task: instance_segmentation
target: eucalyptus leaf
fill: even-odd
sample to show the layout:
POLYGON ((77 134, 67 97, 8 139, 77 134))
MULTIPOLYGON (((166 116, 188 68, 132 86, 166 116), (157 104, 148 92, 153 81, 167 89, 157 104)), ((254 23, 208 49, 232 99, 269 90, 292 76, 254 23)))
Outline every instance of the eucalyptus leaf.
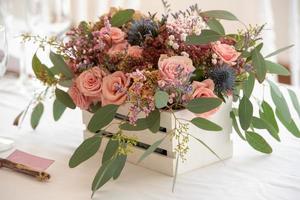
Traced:
POLYGON ((228 11, 224 10, 212 10, 208 11, 202 12, 199 14, 202 16, 213 18, 228 20, 238 20, 237 17, 228 11))
POLYGON ((65 62, 62 56, 51 51, 50 54, 50 59, 57 71, 58 71, 64 75, 66 77, 70 79, 73 78, 73 74, 69 67, 68 66, 65 62))
POLYGON ((24 110, 20 112, 14 120, 13 123, 14 126, 19 126, 21 117, 23 116, 24 112, 24 110))
POLYGON ((31 125, 33 129, 37 129, 36 128, 38 125, 40 121, 42 115, 44 111, 44 106, 40 101, 34 108, 32 113, 31 116, 31 125))
POLYGON ((248 79, 247 80, 243 82, 243 89, 244 95, 248 97, 249 98, 250 98, 255 84, 255 78, 253 74, 254 73, 249 73, 248 79))
POLYGON ((115 159, 111 160, 109 160, 103 164, 102 165, 97 172, 92 184, 92 191, 93 191, 92 196, 93 198, 94 193, 106 183, 112 178, 115 172, 117 167, 118 167, 116 163, 117 163, 117 160, 115 159))
POLYGON ((276 115, 281 122, 290 133, 291 133, 296 137, 300 138, 300 131, 297 126, 294 120, 292 118, 289 122, 285 119, 283 114, 278 109, 277 108, 275 112, 276 114, 276 115))
POLYGON ((279 132, 279 127, 278 127, 274 112, 271 106, 265 101, 263 101, 261 105, 261 107, 263 111, 264 112, 260 112, 260 114, 261 118, 262 118, 267 121, 275 128, 276 132, 279 132))
POLYGON ((262 83, 265 79, 267 71, 266 64, 265 66, 265 61, 263 57, 259 51, 255 48, 252 52, 252 63, 256 71, 256 76, 259 83, 262 83))
POLYGON ((77 108, 76 107, 76 106, 71 98, 68 93, 58 88, 57 87, 55 91, 56 99, 59 101, 67 107, 73 109, 77 108))
POLYGON ((36 78, 45 83, 52 84, 55 80, 54 76, 50 70, 46 65, 42 64, 38 57, 37 57, 36 53, 35 53, 32 59, 32 68, 34 73, 36 77, 36 78))
POLYGON ((99 130, 109 124, 114 118, 116 113, 119 106, 117 105, 116 105, 111 104, 107 105, 98 109, 92 117, 87 127, 89 131, 94 132, 98 131, 99 130))
POLYGON ((252 118, 252 122, 251 122, 254 128, 259 129, 266 129, 266 127, 265 122, 261 119, 257 117, 253 116, 252 118))
POLYGON ((200 143, 206 148, 213 154, 221 161, 222 161, 222 159, 213 149, 208 146, 205 142, 198 138, 193 136, 194 135, 189 135, 192 137, 200 143))
POLYGON ((156 109, 150 113, 146 119, 147 125, 149 130, 153 133, 157 133, 159 131, 160 125, 160 114, 159 110, 156 109))
POLYGON ((113 175, 113 178, 114 180, 118 178, 120 175, 125 165, 127 159, 127 155, 118 155, 118 157, 116 159, 115 163, 116 167, 115 171, 113 175))
POLYGON ((222 129, 223 128, 213 122, 204 118, 198 117, 191 119, 191 123, 198 127, 199 128, 204 130, 213 131, 221 131, 222 129))
POLYGON ((249 127, 250 126, 253 114, 253 107, 251 101, 245 96, 244 95, 240 102, 238 110, 239 119, 241 127, 243 130, 247 130, 249 127))
POLYGON ((297 112, 297 113, 300 118, 300 107, 298 99, 296 94, 293 90, 289 89, 288 88, 288 92, 292 101, 294 107, 297 112))
POLYGON ((160 90, 156 91, 156 92, 154 96, 155 104, 156 108, 160 109, 167 106, 169 98, 169 97, 168 93, 164 91, 159 91, 160 90))
POLYGON ((104 152, 102 158, 102 164, 103 164, 107 161, 111 159, 115 154, 117 151, 119 147, 119 143, 118 140, 114 140, 113 138, 110 138, 107 144, 104 152))
POLYGON ((254 132, 251 132, 247 131, 246 134, 246 139, 247 141, 254 149, 263 153, 269 154, 272 153, 272 149, 271 147, 266 141, 263 137, 258 134, 254 132))
POLYGON ((119 126, 120 129, 124 130, 133 131, 137 131, 144 130, 148 128, 148 124, 146 119, 144 118, 140 118, 142 119, 138 119, 135 125, 133 125, 127 122, 128 123, 124 123, 119 126))
POLYGON ((201 34, 199 35, 191 35, 187 37, 186 42, 188 44, 194 45, 207 44, 211 42, 217 41, 222 35, 212 30, 202 30, 201 34))
POLYGON ((62 103, 56 99, 55 99, 53 103, 53 117, 55 121, 58 121, 66 109, 66 106, 62 103))
POLYGON ((279 49, 271 53, 264 57, 266 58, 271 57, 280 53, 294 46, 293 44, 288 46, 287 46, 279 49))
POLYGON ((244 136, 240 130, 236 119, 235 115, 233 111, 231 111, 230 114, 230 116, 232 120, 232 124, 235 130, 239 136, 242 140, 246 140, 244 136))
POLYGON ((96 135, 94 136, 89 138, 83 141, 80 145, 75 151, 69 161, 69 167, 72 168, 73 168, 92 157, 97 152, 100 147, 102 139, 102 136, 96 135))
POLYGON ((201 98, 196 98, 190 101, 186 107, 188 110, 194 113, 198 113, 198 114, 207 112, 214 109, 218 107, 222 104, 222 100, 218 98, 214 98, 208 97, 210 98, 203 97, 201 98))
POLYGON ((58 82, 58 84, 64 87, 70 88, 71 87, 73 82, 72 79, 65 79, 67 80, 62 80, 58 82))
POLYGON ((281 92, 279 88, 276 84, 271 81, 268 80, 268 82, 270 86, 271 96, 274 103, 276 107, 276 109, 278 109, 288 123, 289 122, 292 120, 288 105, 285 99, 283 94, 281 92))
POLYGON ((225 31, 223 26, 222 25, 217 19, 212 18, 208 20, 207 24, 211 30, 212 30, 222 35, 225 35, 225 31))
POLYGON ((110 21, 111 25, 115 27, 120 27, 131 20, 133 16, 135 11, 132 9, 124 9, 126 10, 121 10, 119 11, 115 14, 113 16, 110 21))
POLYGON ((283 66, 277 63, 272 62, 267 60, 265 60, 266 67, 269 73, 274 74, 285 76, 289 76, 290 74, 289 70, 283 66))
POLYGON ((163 138, 158 140, 151 145, 142 155, 139 159, 138 162, 139 163, 152 153, 153 153, 158 146, 162 143, 165 138, 165 137, 163 138))

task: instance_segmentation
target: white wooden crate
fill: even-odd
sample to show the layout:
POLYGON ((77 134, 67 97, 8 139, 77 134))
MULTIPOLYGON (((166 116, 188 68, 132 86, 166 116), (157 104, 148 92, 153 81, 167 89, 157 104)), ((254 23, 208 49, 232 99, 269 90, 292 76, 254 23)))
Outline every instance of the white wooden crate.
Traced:
MULTIPOLYGON (((213 151, 217 153, 220 158, 224 160, 232 157, 233 149, 232 141, 230 136, 232 131, 232 122, 230 117, 230 113, 232 106, 232 99, 228 98, 226 104, 223 103, 217 113, 208 118, 210 120, 221 126, 223 130, 218 132, 206 131, 198 128, 192 124, 189 124, 189 133, 205 142, 213 151)), ((158 148, 163 151, 159 153, 154 152, 137 165, 139 165, 152 170, 157 171, 170 176, 174 176, 176 163, 176 153, 174 152, 177 142, 173 139, 165 139, 158 148)), ((189 147, 185 162, 179 162, 178 170, 178 174, 193 170, 220 161, 216 156, 212 154, 209 150, 193 138, 190 138, 188 145, 189 147)), ((160 126, 165 129, 154 134, 148 130, 138 131, 123 131, 124 134, 137 137, 140 143, 151 145, 156 141, 164 137, 167 132, 175 127, 175 120, 171 113, 167 112, 161 112, 160 126)), ((134 147, 134 151, 128 155, 127 161, 136 164, 145 149, 140 147, 134 147)), ((188 110, 181 110, 176 112, 175 113, 176 117, 190 120, 196 116, 188 110)), ((87 111, 83 111, 83 121, 86 126, 93 115, 87 111)), ((124 115, 126 116, 128 112, 128 105, 123 105, 118 110, 118 114, 124 115)), ((109 139, 107 138, 103 138, 100 150, 103 152, 109 139)), ((108 132, 115 133, 118 131, 117 125, 112 125, 107 130, 108 132)), ((90 137, 94 134, 85 129, 84 134, 84 138, 90 137)), ((119 119, 114 119, 112 123, 119 121, 119 119)), ((138 117, 144 117, 142 114, 138 117)))

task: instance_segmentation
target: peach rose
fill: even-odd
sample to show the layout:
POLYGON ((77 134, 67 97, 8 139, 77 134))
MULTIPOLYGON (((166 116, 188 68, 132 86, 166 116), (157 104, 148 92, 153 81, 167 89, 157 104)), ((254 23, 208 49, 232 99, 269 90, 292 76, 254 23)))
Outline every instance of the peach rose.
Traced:
MULTIPOLYGON (((217 98, 213 91, 214 91, 214 83, 211 79, 207 79, 201 82, 195 81, 193 81, 192 85, 194 89, 194 91, 192 95, 192 99, 196 98, 205 97, 212 97, 217 98)), ((196 114, 196 116, 206 118, 215 113, 220 108, 216 108, 214 109, 204 113, 198 114, 196 114)))
POLYGON ((94 67, 92 68, 87 70, 81 73, 76 79, 76 84, 80 92, 84 95, 92 98, 95 100, 99 100, 101 99, 102 85, 102 81, 104 76, 106 76, 106 73, 98 67, 94 67))
POLYGON ((109 104, 121 105, 122 104, 126 101, 127 95, 128 94, 126 94, 129 83, 126 76, 125 75, 122 71, 117 71, 103 78, 102 95, 102 106, 109 104))
POLYGON ((133 46, 129 46, 127 52, 128 55, 132 57, 139 58, 143 55, 142 54, 143 49, 139 46, 135 45, 133 46))
POLYGON ((170 82, 176 81, 177 80, 183 76, 186 76, 194 71, 195 69, 190 58, 183 56, 176 56, 168 57, 165 55, 161 55, 158 62, 158 66, 160 71, 160 74, 163 80, 170 82))
POLYGON ((112 45, 115 44, 123 42, 125 38, 125 33, 120 29, 116 27, 111 27, 108 31, 106 27, 103 27, 100 31, 100 32, 103 36, 103 38, 107 43, 112 45))
POLYGON ((223 44, 219 42, 212 45, 213 52, 214 51, 220 58, 220 59, 226 63, 230 64, 234 64, 234 63, 240 55, 242 53, 237 52, 233 46, 227 44, 223 44))
POLYGON ((88 109, 90 104, 91 104, 91 99, 83 95, 76 86, 76 83, 73 83, 71 87, 69 88, 68 93, 72 99, 76 106, 82 109, 86 110, 88 109))
POLYGON ((124 42, 113 45, 108 51, 108 55, 113 56, 114 56, 120 53, 125 53, 126 49, 127 49, 128 45, 127 41, 124 41, 124 42))

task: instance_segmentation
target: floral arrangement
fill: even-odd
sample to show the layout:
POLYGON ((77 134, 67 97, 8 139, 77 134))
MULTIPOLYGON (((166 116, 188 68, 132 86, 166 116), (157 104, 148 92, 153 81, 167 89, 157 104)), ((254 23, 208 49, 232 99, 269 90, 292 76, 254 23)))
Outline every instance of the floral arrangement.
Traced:
MULTIPOLYGON (((263 42, 260 34, 265 26, 250 26, 233 34, 226 34, 220 21, 225 20, 239 21, 236 17, 228 11, 220 10, 202 11, 195 5, 184 11, 172 12, 168 3, 164 0, 165 14, 159 18, 154 14, 143 14, 132 9, 120 9, 112 8, 109 13, 101 16, 96 23, 82 22, 76 27, 67 32, 64 43, 52 38, 45 38, 23 34, 24 41, 36 41, 43 50, 47 44, 51 46, 50 58, 54 67, 48 67, 42 63, 35 53, 32 62, 33 70, 37 78, 45 85, 46 89, 37 95, 31 103, 33 110, 31 117, 31 125, 35 130, 43 113, 43 102, 47 97, 48 92, 54 97, 53 112, 54 119, 58 120, 66 108, 75 109, 76 107, 94 113, 87 127, 89 131, 95 133, 93 137, 86 139, 78 148, 70 160, 70 167, 75 167, 95 154, 99 148, 106 129, 114 118, 119 107, 125 105, 129 105, 128 114, 128 119, 123 119, 119 125, 119 130, 116 134, 112 135, 103 155, 102 165, 96 175, 92 187, 93 193, 111 179, 117 179, 124 166, 127 156, 131 151, 131 147, 136 144, 136 138, 131 138, 122 134, 124 130, 141 130, 148 129, 154 133, 159 130, 160 112, 164 111, 173 113, 181 109, 187 109, 197 115, 190 122, 201 129, 213 131, 219 131, 223 128, 206 118, 218 111, 218 107, 231 96, 236 103, 237 107, 232 109, 230 116, 233 121, 233 127, 242 139, 258 151, 268 154, 272 152, 272 148, 262 136, 257 133, 257 129, 266 129, 274 139, 280 141, 278 124, 278 119, 295 137, 300 137, 300 132, 291 116, 284 96, 277 85, 267 79, 276 110, 262 98, 256 98, 251 95, 255 84, 265 84, 266 74, 290 75, 288 71, 282 66, 266 59, 292 46, 284 47, 264 57, 260 52, 263 46, 263 42), (249 98, 254 98, 259 106, 259 116, 254 116, 253 105, 249 98), (140 113, 144 114, 145 118, 137 118, 140 113)), ((187 142, 191 136, 188 132, 188 123, 179 122, 178 126, 163 138, 151 145, 142 156, 141 160, 154 151, 164 139, 175 137, 179 140, 176 149, 178 155, 177 159, 184 159, 185 154, 188 150, 187 142)), ((289 91, 295 107, 299 110, 299 106, 295 93, 289 91)), ((30 106, 15 119, 16 126, 30 106)), ((211 152, 215 154, 213 150, 206 146, 211 152)))

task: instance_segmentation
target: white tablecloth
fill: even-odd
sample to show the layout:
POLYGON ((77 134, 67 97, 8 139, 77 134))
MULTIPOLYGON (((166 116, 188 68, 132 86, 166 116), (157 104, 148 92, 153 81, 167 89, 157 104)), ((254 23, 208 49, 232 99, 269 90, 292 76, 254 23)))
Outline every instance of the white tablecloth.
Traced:
MULTIPOLYGON (((149 199, 166 200, 171 199, 200 200, 219 200, 223 199, 234 200, 300 200, 300 140, 291 135, 283 128, 280 134, 282 139, 281 144, 264 134, 273 147, 273 154, 265 155, 255 151, 236 136, 233 137, 234 143, 234 157, 223 163, 219 163, 178 176, 175 192, 171 193, 172 178, 131 164, 127 163, 121 177, 116 181, 111 181, 96 193, 93 199, 126 199, 130 200, 141 199, 145 200, 149 199)), ((0 92, 0 135, 15 139, 15 148, 40 156, 56 160, 54 164, 47 170, 52 176, 50 182, 42 183, 26 176, 0 168, 0 200, 7 200, 79 200, 90 199, 90 189, 93 178, 100 165, 101 157, 99 153, 90 160, 74 169, 68 169, 68 161, 74 150, 83 141, 82 132, 83 128, 80 110, 67 110, 59 122, 55 123, 52 118, 52 107, 48 104, 40 124, 36 131, 32 131, 29 126, 29 122, 25 120, 22 130, 12 126, 13 119, 26 105, 29 99, 17 93, 17 89, 7 82, 2 80, 0 84, 1 89, 5 83, 9 92, 0 92)), ((5 157, 14 150, 0 154, 0 157, 5 157)))

